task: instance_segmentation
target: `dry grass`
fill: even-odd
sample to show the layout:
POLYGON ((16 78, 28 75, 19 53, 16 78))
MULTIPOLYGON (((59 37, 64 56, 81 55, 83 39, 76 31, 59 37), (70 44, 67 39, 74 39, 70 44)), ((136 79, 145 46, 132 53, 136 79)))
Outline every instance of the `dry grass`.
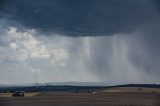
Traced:
POLYGON ((28 97, 35 96, 41 93, 39 92, 33 92, 29 93, 25 93, 25 96, 28 97))
POLYGON ((140 93, 138 92, 147 93, 154 93, 152 92, 160 93, 160 88, 147 88, 133 87, 116 87, 114 88, 108 88, 104 90, 101 91, 104 92, 126 92, 137 93, 135 92, 140 93), (141 89, 141 90, 140 91, 140 89, 141 89))
POLYGON ((45 93, 40 93, 40 94, 36 96, 26 97, 14 97, 4 98, 0 98, 0 106, 160 106, 160 102, 159 104, 160 99, 160 95, 156 94, 146 93, 140 93, 142 94, 136 93, 123 93, 121 92, 117 93, 113 92, 101 93, 94 94, 90 93, 76 93, 58 92, 43 92, 45 93))
POLYGON ((0 97, 11 97, 12 95, 12 93, 0 93, 0 97))
POLYGON ((11 97, 11 93, 1 93, 0 96, 0 106, 160 106, 160 93, 158 93, 160 90, 155 88, 142 88, 142 90, 140 94, 139 92, 139 88, 135 87, 130 87, 126 88, 122 87, 120 88, 112 88, 104 90, 95 94, 91 93, 80 93, 60 92, 42 92, 34 93, 36 92, 30 93, 25 93, 25 97, 11 97), (156 93, 151 93, 151 91, 156 91, 156 93))
MULTIPOLYGON (((41 93, 39 92, 28 92, 30 93, 25 93, 25 97, 30 97, 35 96, 41 93)), ((0 97, 12 97, 12 93, 0 93, 0 97)))

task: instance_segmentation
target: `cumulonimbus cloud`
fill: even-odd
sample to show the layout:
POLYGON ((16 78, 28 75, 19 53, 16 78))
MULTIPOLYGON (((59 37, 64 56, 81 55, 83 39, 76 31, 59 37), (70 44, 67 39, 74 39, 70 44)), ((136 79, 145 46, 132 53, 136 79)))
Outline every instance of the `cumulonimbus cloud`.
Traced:
POLYGON ((0 73, 1 83, 13 83, 36 82, 46 82, 69 81, 91 81, 107 82, 107 84, 139 83, 157 83, 160 81, 159 76, 160 49, 159 47, 160 43, 159 28, 160 24, 159 15, 159 2, 156 0, 147 0, 143 1, 135 0, 125 0, 121 1, 115 0, 110 1, 102 0, 101 1, 97 0, 88 1, 84 0, 33 0, 2 0, 0 3, 0 66, 1 68, 0 73))
POLYGON ((144 27, 148 23, 154 22, 159 20, 159 2, 156 0, 141 0, 143 1, 135 0, 129 0, 131 1, 125 0, 121 1, 115 0, 108 1, 104 0, 91 0, 93 1, 85 0, 67 0, 69 1, 63 0, 27 0, 2 0, 1 3, 0 16, 8 19, 16 21, 21 24, 27 27, 37 29, 48 32, 61 33, 60 35, 71 36, 75 37, 78 36, 89 36, 112 35, 116 33, 122 33, 129 32, 138 28, 144 27))

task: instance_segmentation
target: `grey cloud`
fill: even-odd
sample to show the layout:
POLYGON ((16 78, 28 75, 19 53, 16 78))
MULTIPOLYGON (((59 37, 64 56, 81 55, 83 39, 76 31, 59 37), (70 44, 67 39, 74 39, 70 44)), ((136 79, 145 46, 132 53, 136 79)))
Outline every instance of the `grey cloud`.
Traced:
MULTIPOLYGON (((132 49, 137 52, 131 53, 131 55, 129 57, 136 66, 139 67, 143 68, 143 70, 144 70, 149 74, 153 73, 160 74, 159 68, 160 68, 158 64, 160 60, 160 50, 159 46, 160 44, 159 39, 160 41, 160 37, 159 33, 160 33, 159 29, 159 25, 154 25, 156 24, 149 26, 139 34, 137 35, 132 35, 136 37, 132 39, 131 43, 135 45, 132 45, 131 49, 132 49)), ((158 24, 160 23, 158 22, 157 22, 158 24)))
POLYGON ((138 27, 143 27, 144 24, 158 20, 159 16, 158 9, 156 8, 157 4, 158 4, 156 0, 129 0, 131 1, 125 0, 121 1, 117 0, 91 0, 93 1, 87 0, 44 0, 15 0, 5 0, 5 2, 0 4, 2 8, 0 12, 1 17, 16 21, 21 24, 30 28, 39 29, 40 31, 47 32, 62 33, 60 34, 71 36, 88 36, 111 35, 115 33, 124 32, 129 32, 136 29, 138 27))
MULTIPOLYGON (((13 76, 15 77, 17 73, 24 72, 26 80, 21 82, 26 82, 28 81, 33 82, 40 81, 38 82, 67 81, 104 81, 112 84, 133 83, 157 83, 160 81, 159 77, 160 73, 159 69, 160 55, 160 47, 159 49, 160 41, 160 35, 159 27, 160 29, 159 9, 160 5, 158 0, 125 0, 121 1, 117 0, 91 0, 93 1, 85 0, 31 0, 5 0, 0 3, 0 50, 0 66, 4 69, 0 71, 3 81, 5 82, 12 83, 12 80, 8 76, 13 76), (17 30, 8 35, 7 32, 14 25, 17 30), (11 48, 9 47, 11 43, 16 43, 17 49, 15 50, 16 47, 11 48), (14 69, 6 72, 8 66, 14 69), (13 37, 12 35, 24 38, 22 39, 13 37), (32 28, 36 32, 34 33, 30 32, 32 28), (32 50, 29 46, 35 47, 32 50), (64 54, 62 53, 61 49, 64 50, 64 54), (31 79, 27 79, 30 75, 31 79), (19 62, 22 65, 18 65, 19 62), (64 67, 62 63, 65 63, 64 67), (104 35, 106 36, 99 36, 104 35)), ((19 80, 18 78, 15 78, 15 82, 19 80)))
POLYGON ((45 36, 40 34, 37 36, 39 32, 32 32, 28 29, 25 31, 19 31, 12 27, 6 30, 0 29, 4 31, 4 36, 1 35, 0 38, 4 39, 6 46, 1 45, 0 51, 4 52, 0 56, 0 66, 3 68, 0 71, 0 75, 2 79, 0 83, 21 83, 25 82, 29 83, 38 82, 47 82, 70 81, 92 81, 107 82, 107 84, 113 84, 136 83, 158 83, 160 74, 159 69, 160 68, 158 64, 160 61, 159 50, 158 45, 158 31, 153 27, 152 31, 157 33, 153 36, 149 33, 151 30, 148 32, 144 31, 137 31, 127 34, 121 33, 110 36, 88 37, 66 37, 57 35, 49 36, 45 36), (9 47, 11 43, 16 43, 17 48, 13 47, 9 47), (26 79, 23 80, 19 80, 22 76, 26 79), (14 76, 14 80, 10 78, 14 76))

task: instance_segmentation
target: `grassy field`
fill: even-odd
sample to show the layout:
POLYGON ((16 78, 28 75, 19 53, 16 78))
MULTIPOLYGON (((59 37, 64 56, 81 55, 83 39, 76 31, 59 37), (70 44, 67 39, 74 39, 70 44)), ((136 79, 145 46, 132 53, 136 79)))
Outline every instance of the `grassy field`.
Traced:
MULTIPOLYGON (((128 89, 128 91, 126 92, 107 92, 108 90, 107 91, 99 92, 95 94, 91 93, 79 93, 55 92, 51 92, 35 93, 29 95, 31 96, 19 97, 0 97, 0 106, 160 106, 160 95, 159 93, 141 92, 128 92, 131 91, 135 88, 125 88, 126 90, 128 89)), ((117 88, 116 91, 119 89, 119 91, 124 88, 117 88)), ((116 88, 112 89, 115 90, 115 89, 116 88)))

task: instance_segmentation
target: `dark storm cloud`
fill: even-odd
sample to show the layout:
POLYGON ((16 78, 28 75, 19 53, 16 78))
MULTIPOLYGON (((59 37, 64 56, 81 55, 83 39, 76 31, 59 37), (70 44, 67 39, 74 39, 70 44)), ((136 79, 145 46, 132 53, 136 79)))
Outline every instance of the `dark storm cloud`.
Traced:
POLYGON ((40 31, 47 32, 55 32, 67 35, 74 36, 79 36, 110 35, 115 33, 126 32, 132 31, 138 27, 141 27, 146 23, 150 22, 155 21, 158 19, 154 9, 155 5, 158 7, 159 2, 155 0, 119 0, 5 0, 5 3, 3 0, 0 5, 1 6, 0 15, 0 16, 7 19, 16 21, 21 24, 27 27, 32 28, 39 29, 40 31))

